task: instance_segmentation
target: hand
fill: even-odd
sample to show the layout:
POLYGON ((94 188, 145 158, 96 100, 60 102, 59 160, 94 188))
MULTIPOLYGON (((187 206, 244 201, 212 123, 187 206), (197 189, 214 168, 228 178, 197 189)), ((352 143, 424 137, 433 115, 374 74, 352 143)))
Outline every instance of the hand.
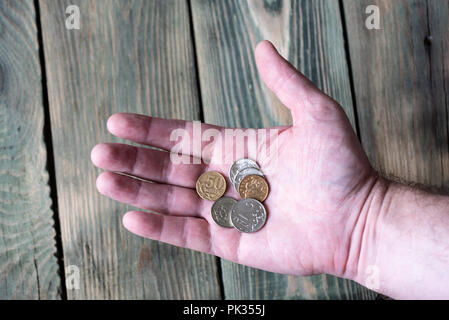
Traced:
MULTIPOLYGON (((132 211, 123 216, 123 224, 129 231, 144 237, 213 254, 238 263, 274 272, 302 275, 316 273, 328 273, 351 278, 356 276, 359 251, 363 234, 363 221, 360 217, 369 195, 377 179, 342 108, 333 100, 320 91, 306 78, 278 54, 270 42, 264 41, 257 46, 255 54, 258 70, 265 83, 292 112, 293 126, 279 128, 277 164, 268 164, 261 170, 273 172, 267 177, 270 187, 270 193, 264 204, 268 213, 266 224, 260 231, 248 234, 216 225, 210 217, 211 202, 200 199, 195 190, 195 184, 198 177, 203 171, 216 170, 227 176, 230 162, 225 163, 212 151, 202 158, 209 164, 173 164, 170 160, 170 150, 176 142, 169 139, 171 132, 178 128, 192 129, 192 123, 178 120, 166 120, 131 114, 116 114, 111 116, 107 123, 108 130, 116 136, 136 142, 166 150, 162 151, 121 144, 106 143, 95 146, 91 155, 93 163, 100 168, 110 171, 121 172, 156 182, 148 183, 126 176, 110 172, 101 173, 96 183, 99 192, 116 200, 159 213, 132 211)), ((239 199, 234 189, 228 184, 227 195, 239 199)), ((225 128, 202 124, 203 129, 214 128, 221 131, 225 128)), ((262 155, 248 154, 249 158, 260 159, 262 155)))

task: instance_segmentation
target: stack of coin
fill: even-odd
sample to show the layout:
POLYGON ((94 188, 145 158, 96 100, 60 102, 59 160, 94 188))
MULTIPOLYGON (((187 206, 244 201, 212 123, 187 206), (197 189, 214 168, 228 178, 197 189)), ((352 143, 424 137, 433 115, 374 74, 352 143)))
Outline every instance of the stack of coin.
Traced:
POLYGON ((211 218, 220 226, 230 228, 234 227, 238 230, 246 233, 255 232, 261 229, 265 223, 267 214, 265 208, 261 202, 267 198, 269 190, 268 185, 259 167, 256 162, 250 159, 240 159, 233 164, 230 169, 230 180, 242 199, 239 202, 234 199, 226 197, 222 197, 226 190, 226 180, 221 174, 215 171, 204 172, 198 179, 196 185, 196 189, 199 196, 206 200, 215 201, 211 208, 211 218))
POLYGON ((268 196, 269 188, 264 176, 256 162, 250 159, 240 159, 233 163, 230 169, 230 179, 235 189, 239 194, 242 199, 251 198, 258 200, 262 203, 266 198, 268 196))

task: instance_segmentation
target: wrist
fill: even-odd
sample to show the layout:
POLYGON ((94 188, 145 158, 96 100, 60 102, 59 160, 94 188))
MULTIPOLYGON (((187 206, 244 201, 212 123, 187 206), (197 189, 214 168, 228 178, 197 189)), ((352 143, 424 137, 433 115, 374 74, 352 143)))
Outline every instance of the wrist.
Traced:
POLYGON ((378 273, 377 256, 378 253, 377 246, 380 240, 380 225, 383 214, 388 206, 388 202, 392 195, 392 182, 376 174, 374 174, 359 191, 359 195, 349 222, 348 229, 351 231, 349 235, 347 260, 345 267, 341 272, 340 276, 357 282, 373 290, 377 290, 378 285, 376 275, 378 273))
POLYGON ((449 277, 447 273, 447 266, 449 259, 447 248, 449 241, 448 227, 449 223, 449 197, 442 195, 434 194, 398 183, 392 182, 382 178, 378 178, 368 195, 361 210, 352 234, 348 264, 352 268, 352 272, 347 274, 349 278, 371 289, 395 298, 447 298, 449 293, 449 277))

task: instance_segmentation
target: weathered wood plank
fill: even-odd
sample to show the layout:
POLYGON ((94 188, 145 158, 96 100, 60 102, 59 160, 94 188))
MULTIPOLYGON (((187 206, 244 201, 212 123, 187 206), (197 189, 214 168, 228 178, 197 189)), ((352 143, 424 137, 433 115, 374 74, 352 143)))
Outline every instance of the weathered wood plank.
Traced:
POLYGON ((47 155, 43 137, 44 112, 41 68, 39 60, 39 51, 34 1, 0 1, 0 299, 61 299, 61 280, 58 273, 59 267, 55 256, 56 250, 54 222, 52 214, 48 183, 48 174, 46 167, 47 155))
POLYGON ((95 182, 98 172, 90 162, 90 150, 99 141, 118 141, 106 132, 106 119, 115 112, 134 112, 169 118, 199 119, 200 112, 188 7, 186 1, 90 1, 72 0, 67 1, 41 1, 41 10, 54 148, 56 156, 55 161, 65 264, 79 266, 81 279, 80 290, 68 291, 68 297, 74 299, 84 298, 93 299, 113 298, 128 299, 138 298, 199 299, 220 298, 216 261, 215 257, 140 238, 131 234, 121 226, 121 216, 131 208, 99 195, 95 188, 95 182), (65 26, 65 8, 69 5, 78 5, 81 16, 81 30, 67 30, 65 26))
MULTIPOLYGON (((291 123, 289 112, 262 83, 258 75, 253 57, 253 51, 257 42, 263 39, 267 39, 273 42, 283 55, 326 92, 342 104, 351 120, 354 120, 350 87, 338 1, 192 1, 192 7, 204 116, 206 122, 222 125, 242 127, 262 127, 291 123)), ((240 266, 223 260, 222 264, 225 298, 290 299, 319 299, 375 298, 374 293, 352 282, 325 275, 309 277, 298 277, 275 274, 240 266)))
POLYGON ((356 103, 359 119, 361 140, 370 159, 381 172, 392 174, 405 180, 449 189, 448 117, 449 69, 449 35, 448 31, 449 15, 449 1, 345 1, 344 8, 348 28, 350 53, 354 78, 356 103), (365 8, 369 5, 378 5, 380 12, 380 30, 368 30, 365 26, 365 8))

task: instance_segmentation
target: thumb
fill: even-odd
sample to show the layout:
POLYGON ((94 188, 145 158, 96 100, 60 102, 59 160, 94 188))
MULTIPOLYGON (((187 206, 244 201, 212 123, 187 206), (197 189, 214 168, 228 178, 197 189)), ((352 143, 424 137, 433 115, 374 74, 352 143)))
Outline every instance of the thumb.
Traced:
POLYGON ((322 119, 329 113, 330 107, 336 104, 333 100, 322 92, 308 79, 279 54, 270 41, 264 40, 258 44, 255 50, 255 57, 258 70, 260 75, 264 82, 277 96, 283 104, 291 110, 293 120, 294 124, 303 119, 305 115, 308 115, 322 119))

